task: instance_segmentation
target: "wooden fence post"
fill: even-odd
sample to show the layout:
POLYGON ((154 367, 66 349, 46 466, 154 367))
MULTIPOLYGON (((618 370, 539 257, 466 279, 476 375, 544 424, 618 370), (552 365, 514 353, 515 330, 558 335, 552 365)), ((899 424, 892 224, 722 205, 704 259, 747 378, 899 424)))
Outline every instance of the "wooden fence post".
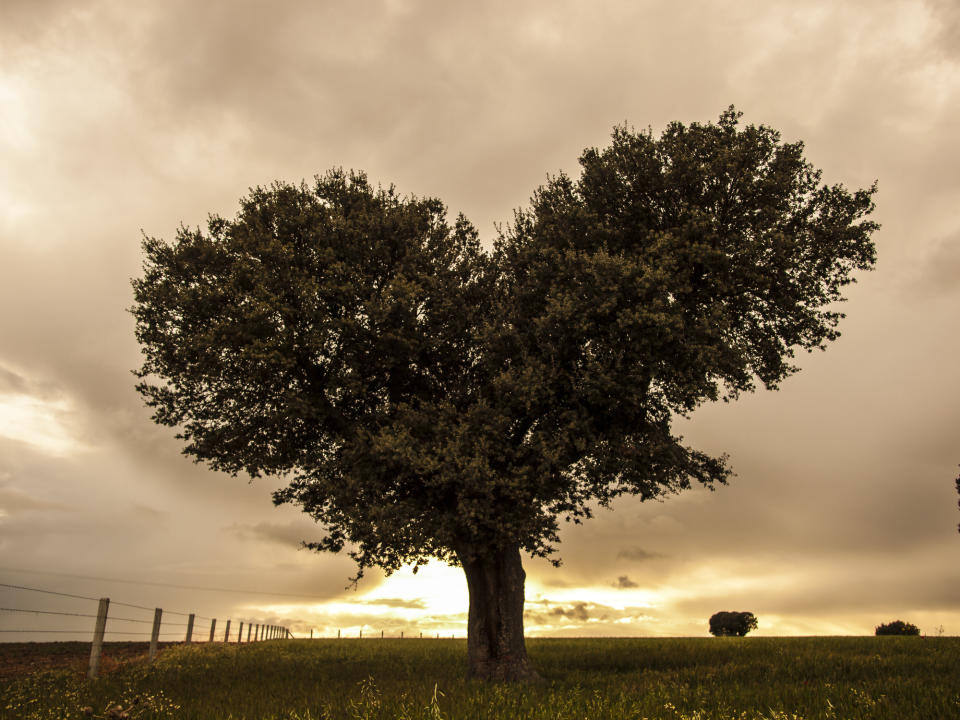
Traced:
POLYGON ((192 641, 192 636, 195 617, 194 613, 189 614, 185 640, 186 644, 190 644, 192 641))
POLYGON ((311 628, 310 631, 310 638, 312 641, 313 637, 313 628, 311 628))
POLYGON ((214 639, 214 636, 216 623, 216 619, 212 619, 210 629, 209 642, 213 643, 214 639))
POLYGON ((156 608, 155 613, 151 636, 149 654, 149 660, 152 662, 156 657, 158 649, 158 644, 162 614, 162 608, 156 608))
POLYGON ((382 629, 381 634, 381 639, 385 638, 384 637, 384 632, 382 629))
POLYGON ((248 623, 247 632, 247 642, 249 643, 251 639, 251 635, 252 627, 253 627, 252 623, 248 623))
POLYGON ((340 639, 341 637, 341 631, 338 627, 338 631, 337 638, 340 639))
POLYGON ((404 633, 405 632, 401 631, 400 636, 401 639, 405 638, 404 637, 404 633))
POLYGON ((231 624, 231 619, 228 619, 226 623, 225 633, 224 640, 225 643, 229 643, 230 628, 231 624))
POLYGON ((88 672, 88 678, 92 680, 97 678, 99 662, 102 649, 103 640, 108 612, 109 602, 109 598, 100 598, 91 650, 89 667, 88 672))
MULTIPOLYGON (((238 631, 237 640, 237 644, 242 643, 243 627, 243 623, 244 622, 240 621, 238 631)), ((228 622, 228 629, 229 627, 229 620, 228 622)))

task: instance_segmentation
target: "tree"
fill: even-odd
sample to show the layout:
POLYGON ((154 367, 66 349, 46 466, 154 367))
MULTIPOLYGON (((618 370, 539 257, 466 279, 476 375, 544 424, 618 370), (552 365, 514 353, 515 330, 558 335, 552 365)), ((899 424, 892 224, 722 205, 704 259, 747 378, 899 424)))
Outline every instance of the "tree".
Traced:
POLYGON ((751 612, 721 611, 711 616, 709 620, 709 632, 716 637, 729 636, 743 637, 749 632, 757 628, 758 624, 757 618, 751 612))
POLYGON ((872 188, 850 193, 839 185, 827 187, 802 155, 802 143, 784 143, 766 126, 738 128, 739 115, 731 107, 716 124, 671 124, 659 138, 617 127, 610 148, 583 152, 579 180, 561 174, 549 180, 486 252, 465 217, 448 224, 443 203, 373 188, 363 174, 332 170, 309 186, 280 183, 250 191, 234 221, 211 216, 205 232, 181 227, 172 243, 146 237, 144 273, 134 284, 136 331, 144 356, 138 387, 158 423, 179 428, 185 454, 227 473, 282 476, 290 483, 273 500, 298 505, 326 532, 312 549, 349 552, 359 567, 391 570, 437 558, 464 568, 469 591, 468 654, 471 676, 498 679, 534 678, 523 639, 524 572, 520 553, 553 558, 561 519, 578 523, 622 493, 652 499, 701 483, 709 487, 728 480, 727 461, 685 446, 670 426, 706 401, 733 398, 760 383, 771 389, 797 368, 789 362, 796 348, 820 348, 837 337, 835 304, 854 271, 874 264, 872 188))
POLYGON ((879 625, 875 629, 875 635, 880 636, 888 636, 892 635, 905 636, 916 636, 920 634, 919 628, 912 624, 900 620, 896 620, 889 623, 879 625))

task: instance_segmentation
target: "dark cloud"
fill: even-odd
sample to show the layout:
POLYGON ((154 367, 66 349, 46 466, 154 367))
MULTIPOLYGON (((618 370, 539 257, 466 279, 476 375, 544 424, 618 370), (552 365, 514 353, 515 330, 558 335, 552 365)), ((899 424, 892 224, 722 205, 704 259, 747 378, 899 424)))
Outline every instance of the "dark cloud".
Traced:
POLYGON ((641 562, 654 559, 664 558, 665 556, 659 553, 651 552, 639 547, 633 547, 620 550, 617 554, 617 559, 625 559, 637 562, 641 562))
POLYGON ((587 603, 580 602, 566 607, 561 606, 552 608, 549 612, 550 615, 567 618, 582 622, 590 619, 590 614, 587 608, 587 603))
POLYGON ((633 581, 626 575, 623 575, 618 577, 616 581, 613 583, 613 587, 620 589, 626 589, 635 588, 639 587, 639 584, 633 581))
POLYGON ((0 366, 0 393, 11 393, 24 394, 28 392, 29 385, 26 378, 6 368, 0 366))
POLYGON ((317 537, 319 533, 316 527, 302 521, 285 524, 266 522, 261 522, 253 524, 234 524, 224 529, 235 536, 245 540, 265 541, 300 548, 303 542, 309 542, 312 537, 317 537))
POLYGON ((939 46, 946 55, 954 57, 960 56, 960 7, 952 0, 925 0, 925 4, 930 9, 935 26, 939 46))
POLYGON ((553 631, 568 628, 583 628, 587 627, 602 628, 600 634, 634 634, 641 624, 648 625, 657 621, 657 613, 648 608, 638 607, 615 608, 601 603, 582 601, 560 603, 544 602, 528 602, 524 616, 525 624, 532 626, 546 627, 553 631))

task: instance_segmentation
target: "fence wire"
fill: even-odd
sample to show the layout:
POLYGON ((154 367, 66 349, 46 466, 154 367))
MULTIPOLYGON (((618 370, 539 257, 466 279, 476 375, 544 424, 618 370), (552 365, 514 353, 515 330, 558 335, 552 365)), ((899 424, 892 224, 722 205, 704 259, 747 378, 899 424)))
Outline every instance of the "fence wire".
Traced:
MULTIPOLYGON (((188 619, 192 613, 161 609, 162 614, 157 638, 166 642, 175 641, 186 642, 186 633, 184 629, 190 627, 190 622, 166 622, 165 618, 171 615, 188 619)), ((72 611, 23 607, 0 607, 0 616, 5 613, 10 617, 26 615, 72 618, 96 619, 98 614, 72 611)), ((77 629, 38 627, 34 628, 0 628, 0 633, 7 635, 69 635, 91 637, 91 629, 77 629)), ((5 583, 0 583, 0 588, 99 603, 100 598, 48 589, 5 583)), ((190 641, 197 643, 210 642, 210 624, 218 619, 193 613, 194 621, 190 641)), ((103 627, 103 637, 124 638, 152 638, 152 631, 117 629, 103 627)), ((107 625, 113 622, 152 625, 155 621, 151 619, 111 615, 107 613, 107 625)), ((110 606, 155 612, 156 608, 110 599, 110 606)), ((236 630, 230 634, 236 637, 233 642, 253 641, 252 637, 244 638, 236 630)), ((225 636, 225 624, 215 629, 214 642, 218 641, 217 636, 225 636)), ((236 621, 229 619, 238 629, 241 622, 248 627, 256 624, 246 620, 236 621)), ((269 623, 260 623, 260 637, 261 641, 269 623)), ((282 628, 277 637, 285 635, 282 628)), ((222 619, 217 622, 227 623, 227 619, 222 619)))

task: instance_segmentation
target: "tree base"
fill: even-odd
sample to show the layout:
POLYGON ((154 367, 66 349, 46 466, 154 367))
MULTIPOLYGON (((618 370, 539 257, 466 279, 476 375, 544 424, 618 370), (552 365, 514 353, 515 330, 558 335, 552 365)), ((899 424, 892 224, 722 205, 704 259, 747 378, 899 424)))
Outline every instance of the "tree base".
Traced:
POLYGON ((518 547, 499 549, 486 555, 470 557, 461 553, 461 561, 467 578, 470 600, 468 619, 468 677, 489 682, 534 682, 541 679, 530 663, 526 652, 523 627, 524 586, 525 576, 518 547))

